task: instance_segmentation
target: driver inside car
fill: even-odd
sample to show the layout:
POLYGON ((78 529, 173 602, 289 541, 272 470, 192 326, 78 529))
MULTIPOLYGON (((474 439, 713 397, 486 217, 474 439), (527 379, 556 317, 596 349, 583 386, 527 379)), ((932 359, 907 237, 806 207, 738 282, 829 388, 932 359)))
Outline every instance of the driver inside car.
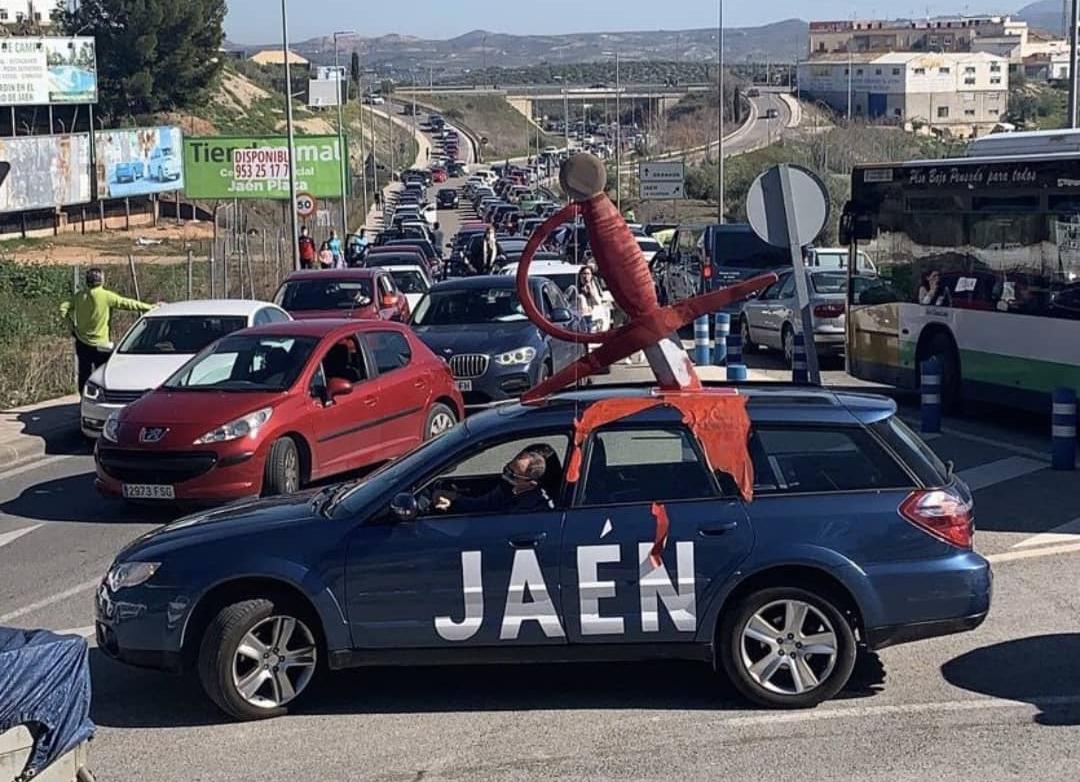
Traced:
POLYGON ((450 513, 527 513, 548 511, 554 509, 554 502, 543 484, 547 466, 547 456, 538 449, 525 449, 504 466, 499 483, 493 489, 482 495, 473 497, 438 492, 433 499, 433 506, 436 511, 450 513))

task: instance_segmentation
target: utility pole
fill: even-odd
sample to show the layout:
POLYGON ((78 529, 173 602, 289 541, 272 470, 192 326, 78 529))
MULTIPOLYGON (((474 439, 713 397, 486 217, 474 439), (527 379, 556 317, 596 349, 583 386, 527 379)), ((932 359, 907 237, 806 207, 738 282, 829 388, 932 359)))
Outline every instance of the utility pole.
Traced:
POLYGON ((339 37, 347 35, 354 35, 356 31, 338 31, 333 33, 335 64, 335 76, 337 80, 338 92, 337 96, 338 110, 338 139, 341 158, 341 197, 342 239, 343 243, 347 238, 349 230, 348 225, 348 192, 347 173, 349 166, 349 155, 345 140, 344 127, 344 104, 347 100, 348 92, 339 61, 339 52, 338 41, 339 37), (344 82, 345 88, 343 92, 342 86, 344 82))
POLYGON ((366 226, 369 209, 367 193, 367 184, 366 157, 364 153, 364 132, 365 134, 363 103, 363 89, 362 84, 363 70, 361 66, 358 76, 357 90, 358 94, 359 124, 359 143, 361 166, 361 179, 363 218, 364 226, 366 226))
POLYGON ((292 242, 291 254, 293 259, 292 267, 299 270, 298 242, 299 238, 299 228, 296 210, 295 140, 293 122, 291 73, 287 15, 287 0, 281 0, 282 26, 282 44, 284 57, 286 118, 288 153, 289 185, 289 219, 291 228, 292 242))
POLYGON ((723 17, 723 0, 717 0, 718 10, 718 83, 719 128, 718 139, 718 223, 724 223, 725 185, 724 132, 724 114, 725 100, 723 17))
MULTIPOLYGON (((847 122, 850 126, 852 119, 853 83, 853 59, 850 40, 847 44, 848 54, 848 61, 847 72, 848 78, 847 101, 847 122)), ((1077 0, 1073 0, 1074 6, 1077 0)))
POLYGON ((616 49, 615 54, 616 76, 616 181, 617 190, 616 195, 617 208, 621 217, 623 213, 621 206, 622 183, 622 144, 621 99, 620 56, 620 52, 616 49))
POLYGON ((1080 1, 1072 0, 1071 24, 1069 32, 1070 50, 1070 59, 1068 105, 1068 119, 1070 128, 1077 128, 1077 101, 1078 29, 1080 25, 1080 1))

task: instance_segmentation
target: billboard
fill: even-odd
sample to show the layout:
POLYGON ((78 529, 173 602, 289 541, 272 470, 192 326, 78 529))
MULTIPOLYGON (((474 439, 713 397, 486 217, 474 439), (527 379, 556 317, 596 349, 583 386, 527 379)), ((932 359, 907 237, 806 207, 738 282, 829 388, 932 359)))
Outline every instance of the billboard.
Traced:
POLYGON ((335 81, 317 80, 309 80, 308 107, 333 107, 338 105, 340 92, 339 83, 335 81))
MULTIPOLYGON (((184 140, 183 166, 185 179, 184 192, 190 199, 289 199, 289 159, 286 136, 256 137, 189 137, 184 140)), ((338 136, 296 136, 295 141, 295 168, 297 192, 305 192, 320 198, 340 198, 342 194, 342 159, 338 136)))
POLYGON ((0 187, 0 212, 14 212, 90 202, 91 198, 90 169, 90 134, 65 135, 0 138, 0 160, 11 164, 10 174, 0 187))
POLYGON ((96 53, 94 39, 89 37, 10 37, 0 39, 0 106, 95 103, 97 99, 96 53))
POLYGON ((95 134, 98 198, 118 198, 182 190, 184 185, 182 162, 183 142, 180 128, 171 126, 148 128, 136 128, 100 131, 95 134))

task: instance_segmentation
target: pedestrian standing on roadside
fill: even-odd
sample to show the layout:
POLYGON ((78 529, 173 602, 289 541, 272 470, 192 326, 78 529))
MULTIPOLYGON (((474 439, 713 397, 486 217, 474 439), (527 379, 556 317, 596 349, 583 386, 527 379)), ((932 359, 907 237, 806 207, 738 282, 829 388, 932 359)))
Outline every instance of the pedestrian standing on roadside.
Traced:
POLYGON ((332 229, 327 243, 328 248, 332 255, 332 268, 344 268, 344 254, 341 241, 335 230, 332 229))
POLYGON ((313 239, 309 234, 307 226, 302 226, 298 243, 298 252, 301 268, 306 269, 313 268, 317 255, 315 243, 313 239))
POLYGON ((332 268, 334 264, 334 257, 332 252, 330 249, 328 241, 324 241, 321 246, 318 255, 317 264, 317 268, 324 269, 332 268))
POLYGON ((152 305, 123 297, 104 288, 104 273, 100 268, 94 267, 88 270, 85 277, 85 287, 68 300, 61 303, 60 310, 61 316, 70 328, 75 341, 75 350, 78 367, 78 389, 81 394, 93 370, 107 362, 112 348, 109 331, 111 316, 114 309, 144 313, 152 309, 152 305))
POLYGON ((437 255, 440 259, 443 257, 444 247, 444 233, 441 229, 440 223, 436 222, 433 226, 433 230, 432 235, 434 247, 437 255))

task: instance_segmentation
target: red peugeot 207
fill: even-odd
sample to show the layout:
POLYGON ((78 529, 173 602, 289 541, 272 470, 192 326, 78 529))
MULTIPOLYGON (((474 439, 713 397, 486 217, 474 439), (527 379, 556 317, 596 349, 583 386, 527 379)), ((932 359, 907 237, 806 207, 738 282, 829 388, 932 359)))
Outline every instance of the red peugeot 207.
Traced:
POLYGON ((410 314, 408 300, 398 289, 391 275, 380 269, 362 268, 297 271, 291 274, 283 281, 273 300, 296 320, 323 318, 376 319, 406 322, 410 314))
POLYGON ((234 332, 195 356, 159 387, 107 419, 95 455, 99 491, 131 500, 172 500, 209 501, 294 492, 310 482, 395 458, 454 426, 463 417, 463 403, 447 364, 437 357, 405 326, 381 321, 309 320, 261 326, 234 332))

